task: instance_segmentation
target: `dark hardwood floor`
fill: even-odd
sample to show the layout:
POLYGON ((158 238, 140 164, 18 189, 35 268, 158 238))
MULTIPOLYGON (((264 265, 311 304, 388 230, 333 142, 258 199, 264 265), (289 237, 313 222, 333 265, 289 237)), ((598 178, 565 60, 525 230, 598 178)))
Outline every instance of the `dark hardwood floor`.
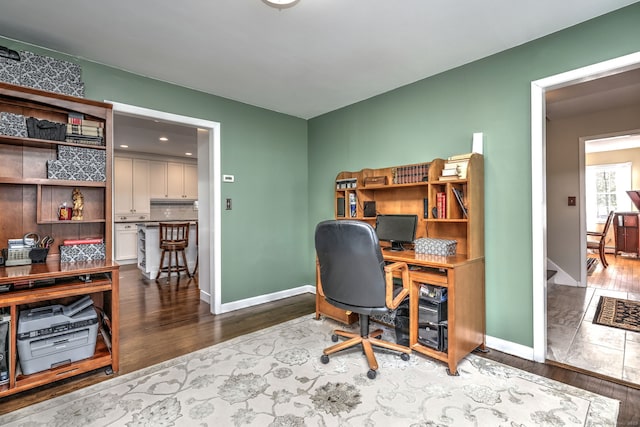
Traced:
MULTIPOLYGON (((268 327, 313 312, 315 308, 315 295, 307 294, 216 316, 210 315, 208 305, 199 300, 199 289, 196 279, 189 281, 182 279, 178 285, 175 278, 168 284, 159 284, 142 278, 135 266, 122 266, 120 276, 121 298, 120 302, 121 316, 121 364, 120 375, 140 369, 250 332, 268 327)), ((532 362, 492 350, 487 353, 479 355, 499 362, 587 390, 617 399, 621 401, 618 426, 640 426, 640 390, 624 386, 560 367, 532 362)), ((0 415, 28 405, 76 390, 108 379, 104 372, 100 370, 16 395, 0 399, 0 415)))

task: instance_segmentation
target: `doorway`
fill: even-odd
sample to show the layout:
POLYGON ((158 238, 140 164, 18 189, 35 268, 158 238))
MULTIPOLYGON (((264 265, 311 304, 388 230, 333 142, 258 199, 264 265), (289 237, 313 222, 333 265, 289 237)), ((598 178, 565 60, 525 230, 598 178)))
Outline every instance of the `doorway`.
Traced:
POLYGON ((189 126, 197 128, 198 190, 198 203, 199 269, 200 296, 202 300, 208 303, 212 314, 219 314, 221 309, 221 210, 220 193, 221 189, 220 130, 220 124, 216 122, 139 107, 106 100, 113 105, 114 114, 120 114, 189 126))
MULTIPOLYGON (((546 274, 547 252, 547 204, 546 175, 547 171, 546 152, 546 105, 545 100, 546 92, 551 90, 569 86, 579 83, 635 69, 640 68, 640 52, 532 82, 531 87, 532 123, 531 133, 532 139, 532 204, 533 294, 533 326, 534 338, 533 359, 538 362, 546 361, 547 343, 547 283, 546 274)), ((580 219, 580 230, 585 231, 584 219, 580 219)))

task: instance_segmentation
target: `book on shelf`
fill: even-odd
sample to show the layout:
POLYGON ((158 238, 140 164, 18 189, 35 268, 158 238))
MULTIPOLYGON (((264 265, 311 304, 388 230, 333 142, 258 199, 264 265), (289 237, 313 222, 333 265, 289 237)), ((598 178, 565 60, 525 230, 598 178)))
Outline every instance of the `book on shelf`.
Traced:
POLYGON ((457 168, 446 168, 442 170, 441 176, 455 176, 457 177, 459 172, 457 168))
POLYGON ((446 218, 446 193, 444 192, 438 192, 436 195, 437 218, 446 218))
POLYGON ((103 243, 103 238, 100 238, 97 237, 93 238, 71 239, 67 239, 63 240, 63 245, 67 246, 70 245, 92 244, 99 244, 103 243))
POLYGON ((448 160, 451 161, 459 160, 470 159, 473 153, 465 153, 463 154, 455 155, 448 157, 448 160))
POLYGON ((452 190, 457 201, 465 218, 468 218, 468 213, 464 203, 464 196, 463 191, 459 189, 454 187, 452 190))
POLYGON ((453 175, 451 176, 441 176, 437 179, 440 181, 450 181, 462 179, 457 175, 453 175))
POLYGON ((70 124, 86 126, 101 128, 104 128, 104 123, 100 121, 92 120, 86 120, 84 114, 80 113, 70 112, 68 114, 68 123, 70 124))

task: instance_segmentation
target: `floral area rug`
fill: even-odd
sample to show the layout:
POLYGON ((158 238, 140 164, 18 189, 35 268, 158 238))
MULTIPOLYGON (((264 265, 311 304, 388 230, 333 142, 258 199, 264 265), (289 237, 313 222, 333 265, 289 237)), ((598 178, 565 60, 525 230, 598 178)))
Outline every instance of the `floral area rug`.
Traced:
MULTIPOLYGON (((330 334, 337 324, 329 319, 317 320, 309 315, 210 347, 148 368, 108 380, 90 387, 1 416, 0 426, 83 426, 345 426, 577 426, 615 426, 620 402, 519 370, 471 354, 458 365, 459 376, 448 376, 444 364, 413 352, 409 361, 403 361, 394 352, 376 351, 380 368, 374 381, 366 377, 368 366, 361 350, 355 349, 333 355, 327 365, 320 363, 322 349, 332 344, 330 334)), ((385 332, 385 339, 394 339, 392 330, 385 332)))

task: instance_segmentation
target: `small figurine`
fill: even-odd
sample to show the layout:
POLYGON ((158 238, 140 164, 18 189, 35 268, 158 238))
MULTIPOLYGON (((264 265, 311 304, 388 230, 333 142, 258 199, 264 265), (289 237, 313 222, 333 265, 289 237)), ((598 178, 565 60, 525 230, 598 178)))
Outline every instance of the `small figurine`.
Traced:
POLYGON ((83 220, 84 198, 81 192, 75 187, 72 194, 73 205, 72 214, 72 220, 83 220))

